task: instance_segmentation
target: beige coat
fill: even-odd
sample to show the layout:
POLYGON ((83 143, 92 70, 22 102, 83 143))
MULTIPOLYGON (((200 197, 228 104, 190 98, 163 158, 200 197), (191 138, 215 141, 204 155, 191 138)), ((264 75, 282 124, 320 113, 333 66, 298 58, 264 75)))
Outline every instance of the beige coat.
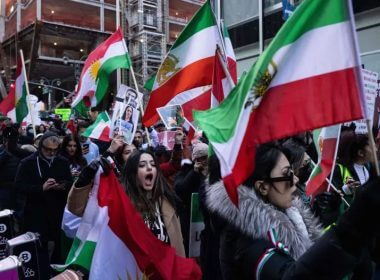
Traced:
MULTIPOLYGON (((174 209, 170 203, 164 198, 162 205, 161 211, 166 229, 170 240, 171 246, 175 248, 177 255, 185 257, 185 252, 183 243, 183 239, 181 231, 180 221, 174 209)), ((77 188, 73 185, 71 189, 68 196, 67 206, 69 211, 77 216, 82 217, 88 200, 92 186, 91 184, 81 188, 77 188)))

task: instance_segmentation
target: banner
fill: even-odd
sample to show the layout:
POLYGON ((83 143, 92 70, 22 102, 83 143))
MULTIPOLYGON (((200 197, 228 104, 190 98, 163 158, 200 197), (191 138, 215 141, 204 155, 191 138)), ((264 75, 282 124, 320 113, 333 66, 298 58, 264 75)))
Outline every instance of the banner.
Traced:
POLYGON ((163 145, 164 146, 169 150, 173 150, 175 142, 175 138, 176 132, 174 131, 162 131, 164 132, 159 132, 158 135, 159 145, 163 145))
POLYGON ((111 121, 110 136, 111 140, 117 133, 123 135, 125 143, 130 144, 132 143, 137 126, 139 117, 139 103, 138 103, 140 99, 138 93, 133 89, 125 85, 120 85, 116 98, 111 121))
POLYGON ((165 125, 167 129, 171 129, 175 128, 180 127, 184 124, 185 120, 182 108, 180 105, 170 105, 163 107, 157 108, 157 111, 161 119, 165 125))
POLYGON ((200 205, 199 200, 199 193, 192 193, 191 204, 190 230, 189 239, 189 257, 199 257, 200 255, 200 235, 202 231, 205 227, 203 217, 201 213, 199 205, 200 205))
POLYGON ((57 115, 60 115, 63 121, 69 121, 71 113, 71 109, 69 108, 58 108, 53 112, 57 115))

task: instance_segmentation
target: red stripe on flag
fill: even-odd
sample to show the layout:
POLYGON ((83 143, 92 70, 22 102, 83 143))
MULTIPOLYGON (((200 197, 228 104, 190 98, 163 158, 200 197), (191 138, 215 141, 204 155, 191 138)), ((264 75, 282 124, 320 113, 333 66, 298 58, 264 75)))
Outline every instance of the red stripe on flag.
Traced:
POLYGON ((15 85, 13 84, 11 84, 9 93, 5 99, 1 101, 0 106, 0 112, 5 116, 6 116, 8 112, 15 108, 15 85))
POLYGON ((241 184, 250 176, 254 169, 254 160, 258 144, 265 143, 285 137, 294 135, 304 131, 347 121, 354 119, 361 119, 363 115, 360 102, 360 92, 357 85, 356 68, 351 68, 296 81, 269 89, 265 94, 258 108, 251 114, 246 132, 235 164, 231 174, 223 179, 228 193, 235 204, 237 203, 237 192, 236 188, 241 184))
POLYGON ((193 110, 197 110, 202 111, 209 109, 211 104, 211 90, 209 90, 194 98, 183 104, 182 103, 182 108, 184 115, 189 122, 193 122, 193 110))
POLYGON ((235 60, 233 58, 229 57, 227 58, 228 68, 229 72, 235 84, 237 84, 237 64, 235 60))
POLYGON ((321 165, 320 163, 321 172, 309 181, 306 187, 306 193, 308 196, 313 195, 313 196, 323 191, 323 188, 327 186, 324 182, 331 172, 332 172, 335 152, 337 142, 337 138, 329 138, 323 140, 323 147, 321 157, 321 165))
POLYGON ((155 108, 163 107, 178 94, 191 89, 202 86, 209 85, 212 83, 212 75, 210 75, 213 70, 214 57, 209 57, 197 61, 183 68, 165 83, 154 91, 152 91, 143 119, 144 126, 149 127, 159 120, 159 116, 155 108))
POLYGON ((217 101, 220 103, 224 100, 224 93, 223 88, 222 81, 226 76, 225 74, 219 58, 218 54, 216 53, 214 60, 213 80, 212 83, 212 93, 217 101))
POLYGON ((98 195, 99 207, 108 207, 109 222, 108 225, 113 232, 129 249, 133 255, 141 271, 148 275, 150 279, 184 280, 187 279, 201 279, 201 271, 194 259, 187 259, 177 256, 174 249, 156 238, 146 226, 141 216, 134 207, 125 192, 120 185, 114 173, 112 171, 106 176, 101 174, 98 195))
POLYGON ((108 126, 105 128, 104 128, 100 136, 99 135, 99 140, 102 141, 106 142, 110 142, 112 140, 109 137, 110 131, 110 127, 108 126))

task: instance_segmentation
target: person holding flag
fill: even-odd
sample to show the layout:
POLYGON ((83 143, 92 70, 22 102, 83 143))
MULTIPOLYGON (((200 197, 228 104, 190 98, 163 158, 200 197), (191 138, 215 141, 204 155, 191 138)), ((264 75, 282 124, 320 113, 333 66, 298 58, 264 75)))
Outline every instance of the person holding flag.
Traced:
POLYGON ((380 232, 380 225, 373 221, 372 215, 380 210, 380 179, 375 180, 363 186, 348 211, 344 214, 339 222, 323 235, 322 229, 308 207, 295 195, 296 185, 299 179, 295 176, 290 164, 283 151, 283 147, 274 143, 262 144, 258 149, 255 160, 256 168, 247 181, 239 189, 239 203, 237 207, 232 203, 222 182, 215 183, 208 188, 206 195, 207 208, 213 213, 226 221, 220 233, 220 249, 219 254, 223 279, 341 279, 352 272, 355 279, 371 279, 371 269, 370 260, 365 258, 369 255, 368 245, 380 232))

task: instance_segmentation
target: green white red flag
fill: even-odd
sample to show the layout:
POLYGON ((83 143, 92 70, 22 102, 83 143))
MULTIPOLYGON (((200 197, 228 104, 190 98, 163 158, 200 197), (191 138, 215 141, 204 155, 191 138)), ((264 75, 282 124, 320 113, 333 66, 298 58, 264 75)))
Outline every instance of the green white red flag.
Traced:
MULTIPOLYGON (((181 105, 206 93, 210 88, 204 88, 205 86, 209 87, 212 83, 212 75, 214 60, 214 56, 217 45, 221 45, 222 41, 211 6, 210 0, 207 0, 184 29, 168 53, 160 67, 156 75, 149 101, 143 118, 143 122, 146 127, 151 126, 160 119, 156 109, 162 107, 169 105, 181 105)), ((210 97, 207 102, 210 103, 210 97)))
POLYGON ((89 280, 118 279, 122 280, 139 279, 161 279, 174 280, 201 279, 201 272, 195 260, 177 256, 174 248, 167 245, 155 237, 150 231, 124 191, 113 172, 106 175, 99 169, 94 181, 94 185, 91 193, 80 225, 65 264, 61 266, 54 265, 56 269, 63 270, 70 266, 76 266, 89 273, 89 280))
POLYGON ((16 117, 16 121, 21 124, 24 119, 28 114, 27 95, 26 83, 25 76, 26 78, 25 72, 25 68, 22 61, 20 56, 18 56, 16 70, 15 91, 15 101, 16 117))
POLYGON ((108 112, 101 112, 98 116, 95 122, 85 130, 82 134, 83 136, 98 140, 108 142, 112 140, 109 138, 110 130, 110 123, 111 125, 110 119, 107 113, 108 112))
POLYGON ((328 185, 326 179, 331 173, 335 164, 336 155, 337 147, 339 141, 340 129, 341 125, 332 125, 334 126, 325 127, 321 129, 315 130, 313 133, 313 137, 316 141, 315 142, 318 153, 318 163, 314 168, 306 185, 306 194, 309 196, 314 196, 319 193, 326 190, 328 185))
POLYGON ((73 99, 71 107, 76 109, 79 113, 84 114, 85 108, 94 107, 99 104, 106 94, 109 84, 109 77, 111 73, 117 69, 123 68, 127 69, 130 68, 131 63, 127 47, 121 30, 119 27, 106 41, 101 44, 93 51, 90 54, 86 60, 82 71, 74 99, 73 99))
POLYGON ((361 118, 365 115, 359 57, 350 0, 305 0, 297 9, 293 15, 282 27, 271 43, 248 73, 241 78, 239 83, 225 100, 217 107, 208 111, 193 113, 197 124, 206 134, 221 163, 221 173, 228 192, 232 200, 237 203, 237 187, 247 179, 254 169, 254 161, 257 145, 296 134, 303 131, 361 118))

